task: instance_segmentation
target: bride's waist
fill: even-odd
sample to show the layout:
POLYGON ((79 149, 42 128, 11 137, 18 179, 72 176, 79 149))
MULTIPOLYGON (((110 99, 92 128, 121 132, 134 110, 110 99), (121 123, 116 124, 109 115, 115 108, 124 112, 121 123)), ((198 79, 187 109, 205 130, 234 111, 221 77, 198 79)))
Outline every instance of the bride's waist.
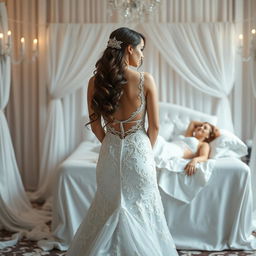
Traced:
POLYGON ((112 134, 116 135, 122 139, 126 137, 131 134, 133 134, 139 131, 145 131, 144 124, 144 120, 136 120, 138 121, 133 121, 128 123, 124 123, 120 122, 119 125, 118 129, 113 127, 114 126, 108 125, 106 126, 107 130, 107 132, 112 134), (128 125, 130 126, 125 126, 128 125))
POLYGON ((133 135, 141 133, 146 135, 146 132, 144 126, 140 126, 142 127, 139 127, 135 129, 130 129, 123 132, 121 131, 115 131, 117 130, 107 128, 107 134, 111 135, 115 135, 114 136, 119 138, 120 139, 124 139, 132 136, 133 135))

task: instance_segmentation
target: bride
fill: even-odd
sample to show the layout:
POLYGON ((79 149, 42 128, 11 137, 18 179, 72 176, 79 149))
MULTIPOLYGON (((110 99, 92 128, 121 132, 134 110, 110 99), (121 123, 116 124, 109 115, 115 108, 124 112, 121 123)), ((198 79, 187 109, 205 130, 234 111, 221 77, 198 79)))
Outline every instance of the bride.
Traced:
POLYGON ((116 30, 111 33, 107 46, 101 58, 97 61, 95 75, 89 80, 88 91, 88 106, 91 129, 102 144, 96 170, 97 180, 97 191, 87 215, 80 226, 68 251, 66 256, 100 256, 114 255, 127 256, 173 256, 178 255, 171 235, 168 229, 157 184, 154 159, 152 148, 156 140, 158 132, 158 108, 156 88, 154 81, 151 75, 147 73, 139 73, 128 66, 139 67, 142 63, 145 40, 143 35, 128 28, 123 27, 116 30), (146 112, 149 124, 146 132, 144 125, 146 112), (105 125, 102 125, 101 118, 103 118, 105 125))

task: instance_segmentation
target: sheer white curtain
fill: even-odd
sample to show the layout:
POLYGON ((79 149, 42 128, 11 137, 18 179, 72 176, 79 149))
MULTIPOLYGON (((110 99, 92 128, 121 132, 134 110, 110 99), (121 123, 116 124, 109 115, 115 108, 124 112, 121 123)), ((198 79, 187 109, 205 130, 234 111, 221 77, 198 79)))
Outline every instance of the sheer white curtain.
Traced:
POLYGON ((218 125, 223 128, 233 131, 233 126, 228 96, 233 88, 235 75, 235 35, 234 26, 228 23, 178 24, 159 24, 154 23, 150 24, 143 24, 142 27, 146 31, 148 36, 159 50, 169 64, 186 80, 194 87, 203 92, 209 95, 216 97, 220 99, 219 105, 216 113, 219 121, 218 125))
MULTIPOLYGON (((256 195, 256 125, 254 129, 254 134, 253 138, 251 156, 249 165, 251 169, 252 179, 252 184, 253 194, 256 195)), ((256 67, 256 60, 252 60, 250 64, 250 83, 252 87, 253 94, 256 101, 256 73, 255 75, 256 67)), ((254 206, 255 216, 256 214, 256 197, 254 197, 254 206)))
MULTIPOLYGON (((6 110, 6 115, 13 141, 13 145, 18 165, 25 187, 30 190, 35 190, 37 186, 39 177, 39 164, 41 160, 47 114, 47 99, 45 75, 46 59, 45 31, 48 23, 99 23, 118 22, 118 16, 109 16, 107 10, 107 1, 97 0, 92 1, 76 0, 49 0, 45 1, 31 0, 1 0, 6 2, 9 19, 9 27, 16 42, 13 44, 15 53, 19 52, 19 43, 20 37, 25 36, 26 44, 26 57, 30 57, 32 50, 32 42, 34 38, 39 38, 39 57, 33 64, 27 59, 20 65, 12 66, 12 83, 10 97, 6 110)), ((168 65, 157 49, 149 49, 150 40, 148 40, 145 52, 145 71, 151 71, 159 87, 159 96, 161 100, 171 102, 209 113, 213 113, 217 99, 199 91, 191 86, 168 65), (197 102, 193 101, 194 97, 198 98, 197 102)), ((237 13, 243 12, 235 0, 162 0, 159 10, 153 18, 155 22, 232 22, 237 13)), ((78 102, 84 92, 80 89, 72 95, 64 97, 63 102, 74 102, 74 106, 78 111, 82 104, 78 102)), ((243 119, 243 123, 248 123, 247 115, 240 115, 236 112, 235 117, 236 125, 243 119)), ((244 131, 244 139, 249 139, 250 129, 244 131)), ((239 92, 236 96, 236 106, 239 99, 239 92)), ((241 84, 236 84, 239 89, 241 84)), ((70 131, 69 135, 74 136, 70 131)), ((85 98, 84 94, 83 103, 85 98)))
MULTIPOLYGON (((9 99, 10 85, 10 81, 11 65, 9 56, 0 56, 0 177, 1 175, 0 184, 0 227, 6 227, 10 228, 17 220, 18 212, 21 211, 27 210, 30 204, 26 197, 25 193, 18 169, 10 135, 9 131, 8 124, 5 117, 4 110, 7 104, 9 99), (10 209, 12 213, 8 217, 10 209)), ((0 31, 7 35, 8 26, 7 15, 4 3, 0 3, 0 31)))
MULTIPOLYGON (((115 26, 111 24, 108 25, 104 24, 50 24, 48 31, 48 75, 49 73, 48 87, 50 99, 47 124, 44 138, 43 153, 40 168, 39 190, 32 196, 32 200, 47 198, 51 193, 52 186, 56 175, 56 168, 72 150, 69 147, 69 135, 66 131, 63 110, 63 97, 75 92, 78 89, 86 85, 91 76, 95 64, 106 44, 106 40, 115 26)), ((70 121, 75 113, 76 112, 70 112, 70 121)))
MULTIPOLYGON (((51 192, 52 183, 55 181, 56 168, 61 161, 71 152, 72 148, 69 135, 74 133, 75 129, 70 128, 69 123, 73 120, 72 117, 77 114, 70 96, 69 97, 69 102, 65 96, 75 92, 76 90, 86 86, 88 78, 92 75, 92 70, 101 51, 105 48, 107 39, 114 27, 120 27, 122 24, 68 24, 55 24, 49 26, 49 61, 48 66, 49 78, 49 92, 51 100, 49 106, 49 110, 47 126, 44 138, 44 142, 43 155, 40 168, 40 173, 39 190, 36 194, 36 198, 47 198, 51 192), (65 109, 65 115, 63 111, 63 106, 65 109)), ((147 34, 148 38, 152 40, 164 57, 167 58, 168 63, 172 66, 187 80, 202 91, 215 97, 224 98, 221 102, 227 110, 223 119, 221 119, 221 113, 218 113, 221 121, 222 127, 232 130, 232 124, 230 111, 227 98, 226 97, 232 88, 234 79, 234 67, 233 60, 234 54, 232 46, 233 32, 233 27, 229 24, 218 24, 148 24, 141 25, 147 34), (163 38, 163 41, 155 39, 155 38, 163 38), (228 121, 225 127, 225 120, 229 120, 228 121), (171 42, 169 44, 161 42, 171 42)), ((142 27, 138 27, 134 29, 139 29, 142 27)))
MULTIPOLYGON (((4 228, 4 229, 12 231, 23 231, 23 235, 26 230, 31 230, 42 223, 42 229, 45 229, 44 222, 48 222, 49 218, 45 217, 35 210, 32 207, 26 195, 17 165, 9 130, 4 111, 9 99, 10 85, 11 63, 9 56, 0 56, 0 178, 0 229, 4 228)), ((7 13, 4 3, 0 3, 0 31, 3 32, 6 38, 8 27, 7 13)), ((12 240, 4 241, 0 241, 0 249, 15 244, 21 236, 21 234, 15 234, 12 238, 12 240)))
MULTIPOLYGON (((15 40, 14 47, 14 53, 18 53, 20 37, 25 36, 26 42, 26 60, 20 65, 12 66, 12 83, 10 97, 6 110, 6 114, 12 138, 18 166, 26 189, 36 190, 39 174, 39 164, 42 153, 41 153, 47 116, 47 100, 45 74, 46 61, 45 54, 46 47, 45 40, 45 31, 48 23, 103 23, 119 21, 117 16, 110 17, 106 11, 107 1, 98 0, 90 1, 79 0, 75 1, 69 0, 51 0, 47 1, 29 0, 18 1, 14 0, 1 0, 6 2, 9 19, 9 27, 15 40), (29 60, 32 50, 32 42, 35 37, 39 39, 39 57, 33 64, 29 60)), ((243 18, 247 20, 255 16, 255 1, 251 0, 246 1, 238 0, 161 0, 160 9, 154 18, 154 22, 231 22, 236 21, 242 23, 243 18), (250 2, 254 3, 254 7, 248 6, 251 11, 251 17, 244 16, 243 9, 250 2)), ((212 114, 215 111, 218 99, 202 92, 193 87, 168 65, 156 48, 152 57, 152 52, 149 48, 150 40, 148 40, 145 52, 145 71, 151 71, 159 87, 159 96, 161 100, 175 103, 212 114)), ((232 105, 235 132, 245 140, 251 139, 256 119, 254 101, 250 87, 244 89, 248 79, 245 68, 237 67, 235 86, 229 98, 232 105), (246 74, 240 78, 242 72, 246 74)), ((80 100, 82 91, 78 93, 80 89, 69 98, 64 96, 63 101, 74 102, 80 107, 81 103, 77 103, 76 94, 80 100)), ((237 34, 248 31, 248 23, 244 22, 244 29, 237 34)))

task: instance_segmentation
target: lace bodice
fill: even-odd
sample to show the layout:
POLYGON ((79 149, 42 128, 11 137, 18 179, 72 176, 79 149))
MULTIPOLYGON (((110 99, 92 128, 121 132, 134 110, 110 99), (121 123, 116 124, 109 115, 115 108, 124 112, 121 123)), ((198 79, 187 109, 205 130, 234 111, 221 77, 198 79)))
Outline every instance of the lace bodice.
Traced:
POLYGON ((107 124, 106 126, 107 128, 107 132, 109 132, 115 135, 117 135, 121 138, 125 138, 126 136, 144 128, 145 118, 146 102, 144 92, 144 74, 142 71, 140 74, 140 81, 138 87, 139 91, 139 95, 138 96, 140 99, 140 106, 133 112, 132 113, 128 119, 124 120, 114 120, 113 124, 119 124, 120 126, 120 131, 117 130, 107 124), (133 123, 135 123, 132 127, 125 131, 124 124, 133 123), (134 120, 136 116, 141 113, 142 113, 142 115, 140 119, 134 120))

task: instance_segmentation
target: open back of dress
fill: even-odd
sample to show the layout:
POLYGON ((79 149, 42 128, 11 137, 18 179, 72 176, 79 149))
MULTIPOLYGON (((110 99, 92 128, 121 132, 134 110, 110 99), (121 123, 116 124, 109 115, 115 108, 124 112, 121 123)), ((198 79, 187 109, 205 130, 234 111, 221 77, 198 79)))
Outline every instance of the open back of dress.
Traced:
POLYGON ((115 120, 115 122, 107 125, 107 132, 102 143, 96 170, 97 188, 97 192, 86 217, 80 226, 78 231, 66 256, 163 256, 170 255, 174 256, 178 255, 167 225, 157 183, 155 164, 151 144, 144 127, 145 111, 146 104, 143 87, 144 83, 143 74, 142 73, 139 85, 139 96, 141 100, 140 106, 125 120, 115 120), (127 123, 133 123, 129 128, 125 127, 127 123))
POLYGON ((144 128, 145 115, 146 109, 146 104, 144 92, 144 74, 140 72, 140 81, 138 85, 138 88, 139 92, 138 96, 140 100, 140 104, 138 108, 133 112, 130 115, 126 120, 119 120, 115 119, 113 123, 109 124, 106 125, 107 129, 107 131, 113 134, 117 135, 121 138, 125 138, 128 135, 135 132, 140 129, 144 128), (116 124, 120 125, 118 130, 113 127, 113 125, 117 125, 116 124), (126 127, 127 124, 132 124, 131 128, 130 126, 126 127), (139 114, 141 116, 138 118, 139 114))

